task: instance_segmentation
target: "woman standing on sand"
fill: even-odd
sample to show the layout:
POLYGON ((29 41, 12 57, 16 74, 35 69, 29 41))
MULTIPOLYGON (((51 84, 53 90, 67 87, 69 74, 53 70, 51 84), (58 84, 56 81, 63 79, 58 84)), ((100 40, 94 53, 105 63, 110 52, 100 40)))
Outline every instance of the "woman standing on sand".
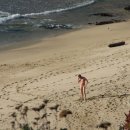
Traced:
POLYGON ((86 93, 85 88, 86 90, 86 84, 87 86, 88 82, 87 78, 82 76, 79 74, 78 77, 78 82, 80 85, 81 99, 84 100, 82 99, 86 100, 86 93))

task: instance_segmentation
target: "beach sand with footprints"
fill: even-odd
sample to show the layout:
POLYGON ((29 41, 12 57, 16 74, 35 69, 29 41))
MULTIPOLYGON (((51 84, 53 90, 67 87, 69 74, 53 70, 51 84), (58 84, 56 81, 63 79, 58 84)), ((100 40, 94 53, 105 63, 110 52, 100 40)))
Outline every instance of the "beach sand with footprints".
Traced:
POLYGON ((47 38, 35 44, 24 47, 17 48, 6 51, 0 52, 0 130, 11 129, 11 125, 12 117, 10 116, 13 112, 17 113, 16 108, 19 104, 28 107, 28 120, 30 124, 37 115, 34 108, 41 105, 46 98, 48 101, 47 109, 52 108, 58 103, 57 110, 55 114, 51 115, 52 112, 48 110, 48 120, 52 123, 51 128, 54 129, 57 119, 57 129, 64 128, 75 130, 92 130, 103 129, 96 127, 103 122, 108 122, 111 124, 108 130, 118 130, 120 125, 124 124, 125 117, 124 113, 128 113, 130 109, 130 25, 130 21, 118 23, 93 27, 72 32, 52 38, 47 38), (88 78, 89 83, 86 89, 87 93, 87 101, 79 101, 80 95, 79 86, 77 82, 77 75, 80 74, 88 78), (112 42, 126 41, 126 45, 109 49, 108 45, 112 42), (65 119, 59 118, 59 113, 63 110, 69 110, 73 113, 65 117, 65 119), (57 114, 56 121, 53 115, 57 114))

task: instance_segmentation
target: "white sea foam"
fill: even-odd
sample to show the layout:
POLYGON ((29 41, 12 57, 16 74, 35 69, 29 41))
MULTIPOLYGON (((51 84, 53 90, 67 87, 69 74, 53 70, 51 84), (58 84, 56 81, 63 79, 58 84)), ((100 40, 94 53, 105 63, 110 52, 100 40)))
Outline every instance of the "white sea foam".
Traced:
POLYGON ((1 17, 0 20, 0 24, 2 24, 2 23, 7 21, 10 20, 21 17, 21 15, 19 14, 12 14, 14 15, 10 15, 6 17, 1 17))
POLYGON ((95 0, 90 0, 92 1, 87 2, 89 1, 81 3, 80 3, 71 7, 58 9, 54 10, 46 11, 38 13, 23 14, 22 15, 20 14, 12 14, 12 15, 9 13, 0 11, 0 14, 6 14, 4 16, 0 17, 0 24, 1 24, 7 21, 18 18, 23 17, 33 16, 44 15, 48 15, 49 14, 61 12, 71 10, 85 6, 89 5, 95 2, 95 0))

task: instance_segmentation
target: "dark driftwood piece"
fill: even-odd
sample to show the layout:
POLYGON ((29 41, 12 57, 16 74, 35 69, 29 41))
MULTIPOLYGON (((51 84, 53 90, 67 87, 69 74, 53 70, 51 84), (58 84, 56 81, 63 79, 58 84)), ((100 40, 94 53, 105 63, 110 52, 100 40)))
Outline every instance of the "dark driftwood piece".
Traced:
POLYGON ((109 47, 115 47, 125 45, 125 41, 120 41, 122 42, 112 43, 107 46, 109 47))

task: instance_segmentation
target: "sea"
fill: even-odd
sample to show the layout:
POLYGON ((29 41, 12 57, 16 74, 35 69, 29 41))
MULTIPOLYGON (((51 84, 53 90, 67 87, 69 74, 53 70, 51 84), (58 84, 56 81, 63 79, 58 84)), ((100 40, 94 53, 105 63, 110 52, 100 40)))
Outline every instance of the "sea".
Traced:
POLYGON ((109 20, 126 20, 130 18, 130 12, 123 9, 127 6, 130 5, 130 0, 0 0, 0 50, 10 47, 32 44, 32 43, 36 44, 39 40, 48 37, 52 37, 66 32, 66 33, 74 30, 92 26, 93 25, 97 22, 109 20), (108 16, 94 15, 99 13, 108 13, 112 16, 108 16))

